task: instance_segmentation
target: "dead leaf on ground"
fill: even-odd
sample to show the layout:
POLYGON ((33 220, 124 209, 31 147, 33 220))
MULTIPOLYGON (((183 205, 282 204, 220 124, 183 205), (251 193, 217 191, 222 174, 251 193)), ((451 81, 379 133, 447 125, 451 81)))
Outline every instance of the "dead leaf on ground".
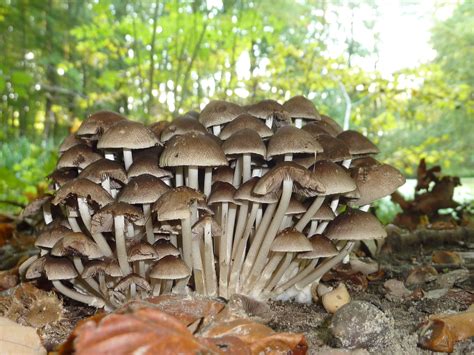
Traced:
POLYGON ((408 275, 405 282, 406 286, 411 286, 428 282, 435 280, 438 276, 438 272, 431 266, 420 266, 411 270, 408 275))
POLYGON ((452 314, 442 314, 430 316, 428 321, 421 326, 420 333, 419 345, 424 348, 434 351, 443 352, 452 352, 456 343, 457 342, 474 336, 474 311, 468 309, 468 311, 452 314))
POLYGON ((18 269, 19 268, 15 267, 9 270, 1 271, 0 272, 0 291, 3 291, 11 288, 17 285, 18 285, 19 281, 18 269))
POLYGON ((40 338, 34 328, 21 325, 16 323, 9 319, 4 317, 0 317, 0 345, 1 353, 7 355, 7 354, 16 355, 20 354, 24 355, 33 354, 37 355, 46 354, 46 349, 42 346, 40 338))
POLYGON ((435 264, 458 265, 462 265, 464 262, 461 256, 457 253, 453 251, 438 250, 433 252, 432 257, 432 262, 435 264))

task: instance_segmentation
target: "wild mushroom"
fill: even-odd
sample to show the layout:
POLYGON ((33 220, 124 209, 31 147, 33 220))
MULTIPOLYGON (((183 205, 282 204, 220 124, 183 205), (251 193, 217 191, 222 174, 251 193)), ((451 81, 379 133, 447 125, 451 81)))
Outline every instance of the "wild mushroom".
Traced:
POLYGON ((316 121, 321 120, 319 113, 313 103, 309 100, 303 96, 294 96, 284 103, 283 107, 294 120, 295 126, 298 128, 302 128, 304 121, 316 121))
POLYGON ((204 108, 199 116, 199 120, 207 129, 212 128, 214 136, 219 136, 221 125, 231 121, 240 115, 244 113, 243 108, 238 105, 226 101, 220 100, 215 100, 209 102, 204 108))
POLYGON ((222 140, 226 140, 235 133, 243 129, 249 129, 255 132, 263 139, 269 138, 273 135, 273 131, 261 120, 249 114, 245 113, 235 118, 233 121, 227 123, 222 130, 219 136, 222 140))
POLYGON ((102 187, 114 198, 116 194, 116 189, 120 188, 128 182, 127 176, 121 164, 118 163, 118 162, 106 159, 100 159, 87 166, 79 175, 79 178, 85 178, 97 184, 101 184, 102 187))
MULTIPOLYGON (((191 274, 191 270, 189 268, 183 260, 176 256, 168 255, 157 261, 153 266, 150 271, 150 278, 152 279, 153 289, 153 295, 159 295, 161 290, 161 280, 170 281, 188 278, 191 274)), ((163 292, 168 292, 167 288, 164 289, 163 292)))

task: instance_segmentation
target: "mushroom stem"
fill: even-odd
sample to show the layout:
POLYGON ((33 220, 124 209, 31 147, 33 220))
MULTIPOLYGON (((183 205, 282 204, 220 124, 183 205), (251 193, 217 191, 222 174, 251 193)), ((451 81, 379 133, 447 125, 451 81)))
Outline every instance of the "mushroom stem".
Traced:
POLYGON ((264 238, 251 272, 247 280, 247 286, 252 285, 256 280, 263 268, 272 243, 278 231, 282 219, 288 207, 292 193, 293 185, 293 179, 284 179, 283 184, 282 193, 280 198, 280 202, 274 215, 272 221, 265 234, 265 238, 264 238))
POLYGON ((101 183, 101 185, 112 197, 112 192, 110 182, 110 177, 106 177, 101 183))
POLYGON ((24 277, 27 269, 33 262, 39 258, 39 256, 38 255, 34 255, 32 256, 31 256, 27 259, 19 266, 18 270, 18 274, 22 277, 24 277))
POLYGON ((182 235, 183 255, 183 259, 187 266, 192 270, 193 266, 193 258, 192 235, 190 217, 182 219, 181 220, 182 235))
POLYGON ((76 217, 68 217, 68 221, 70 226, 74 233, 75 232, 82 232, 80 227, 77 221, 76 217))
POLYGON ((251 177, 251 157, 250 153, 246 153, 242 156, 241 160, 242 158, 242 183, 244 183, 250 179, 251 177))
POLYGON ((221 126, 219 125, 214 125, 216 126, 212 126, 213 136, 214 134, 217 138, 220 134, 221 130, 221 126))
POLYGON ((152 291, 153 296, 158 296, 160 295, 161 287, 161 280, 159 279, 151 279, 152 283, 153 293, 152 291))
POLYGON ((130 266, 128 262, 124 232, 124 215, 118 215, 114 217, 114 226, 116 247, 117 257, 121 270, 124 276, 130 274, 131 270, 130 266))
POLYGON ((317 196, 314 200, 311 205, 297 223, 294 228, 299 231, 303 231, 306 226, 311 219, 314 215, 319 209, 323 203, 326 197, 322 196, 317 196))
POLYGON ((271 291, 275 286, 281 279, 284 274, 287 270, 293 259, 294 255, 294 253, 286 253, 283 261, 278 268, 277 272, 276 272, 270 280, 265 288, 264 293, 271 291))
POLYGON ((47 225, 51 223, 53 221, 51 209, 51 203, 48 201, 42 205, 42 211, 45 224, 47 225))
POLYGON ((177 168, 176 166, 175 183, 175 187, 183 186, 184 181, 183 178, 183 168, 182 166, 178 166, 177 168))
POLYGON ((88 305, 94 307, 101 308, 105 306, 104 300, 94 296, 85 295, 80 293, 65 286, 58 280, 53 280, 52 283, 56 290, 63 294, 63 295, 67 297, 88 305))
POLYGON ((154 242, 154 238, 153 227, 151 211, 151 205, 146 203, 144 204, 143 205, 143 209, 145 221, 146 237, 148 243, 153 244, 154 242))
POLYGON ((295 118, 295 121, 294 122, 296 127, 298 128, 302 128, 303 124, 303 119, 301 118, 295 118))
POLYGON ((312 220, 310 226, 309 232, 308 235, 311 236, 315 234, 318 224, 318 221, 316 220, 312 220))
POLYGON ((265 121, 265 123, 267 126, 268 127, 271 129, 272 129, 273 121, 273 115, 272 115, 268 117, 267 117, 265 121))
POLYGON ((249 287, 251 291, 252 296, 256 297, 260 295, 261 291, 265 286, 280 263, 281 260, 283 259, 284 253, 278 252, 271 256, 268 262, 263 269, 257 281, 249 287))
POLYGON ((207 167, 205 168, 204 185, 204 193, 206 196, 207 197, 209 196, 211 192, 212 180, 212 167, 207 167))
POLYGON ((247 278, 250 273, 251 269, 254 264, 259 249, 266 234, 265 233, 271 221, 271 219, 276 208, 276 204, 274 203, 268 205, 263 216, 251 243, 250 247, 244 262, 242 269, 242 273, 240 278, 242 283, 247 278))
POLYGON ((187 170, 188 172, 188 181, 187 185, 192 188, 196 190, 199 190, 198 173, 198 167, 196 166, 189 166, 187 170))
POLYGON ((229 291, 232 294, 237 292, 239 281, 240 272, 241 270, 245 255, 245 251, 251 230, 253 226, 260 204, 258 203, 253 203, 244 231, 241 238, 238 243, 237 247, 233 251, 233 258, 231 270, 230 274, 229 291))
MULTIPOLYGON (((78 256, 73 256, 73 263, 79 274, 82 274, 84 267, 81 258, 78 256)), ((84 280, 92 289, 100 294, 101 293, 99 284, 93 279, 91 278, 86 278, 88 279, 84 279, 84 280)))
POLYGON ((224 242, 220 250, 224 252, 223 258, 220 259, 219 276, 219 296, 227 298, 228 296, 228 287, 229 271, 231 259, 232 249, 232 239, 235 222, 236 212, 236 205, 231 204, 228 209, 228 213, 225 231, 223 236, 224 242))
POLYGON ((123 154, 125 170, 128 171, 129 167, 132 165, 133 161, 132 153, 131 149, 129 149, 123 148, 123 154))
POLYGON ((241 183, 242 169, 242 161, 239 159, 238 158, 235 162, 235 167, 233 179, 233 186, 237 188, 239 187, 241 183))
POLYGON ((94 233, 91 232, 91 217, 89 213, 89 208, 85 198, 78 197, 77 201, 78 201, 79 212, 85 227, 105 256, 109 257, 113 255, 113 253, 106 240, 104 236, 100 232, 94 233))
POLYGON ((204 252, 204 267, 206 280, 206 284, 207 292, 209 296, 217 296, 217 278, 214 260, 214 253, 212 237, 211 232, 211 225, 207 222, 204 227, 204 245, 205 243, 204 252))
POLYGON ((233 243, 232 248, 232 256, 235 256, 236 250, 238 246, 238 244, 243 234, 245 226, 246 226, 246 222, 248 211, 248 203, 247 201, 243 201, 239 208, 237 222, 235 230, 233 243))
POLYGON ((345 258, 345 256, 349 254, 355 244, 353 241, 349 241, 343 249, 339 253, 339 254, 331 258, 327 259, 323 262, 307 276, 300 281, 295 284, 295 289, 301 290, 305 288, 309 284, 320 279, 325 273, 338 264, 345 258))
POLYGON ((262 206, 259 206, 259 208, 257 212, 257 215, 255 221, 255 228, 258 229, 263 217, 263 210, 262 206))
POLYGON ((200 242, 200 238, 194 237, 192 241, 192 250, 193 268, 193 272, 196 291, 199 294, 203 295, 207 295, 205 279, 204 278, 203 264, 201 254, 200 242))
POLYGON ((115 157, 113 153, 107 153, 106 151, 105 155, 105 159, 113 161, 115 160, 115 157))
MULTIPOLYGON (((311 260, 311 262, 294 276, 288 280, 283 284, 277 287, 273 293, 273 295, 277 295, 282 293, 294 285, 299 281, 303 279, 306 276, 312 271, 313 271, 315 266, 317 265, 319 258, 316 258, 311 260)), ((271 289, 268 290, 271 291, 271 289)))

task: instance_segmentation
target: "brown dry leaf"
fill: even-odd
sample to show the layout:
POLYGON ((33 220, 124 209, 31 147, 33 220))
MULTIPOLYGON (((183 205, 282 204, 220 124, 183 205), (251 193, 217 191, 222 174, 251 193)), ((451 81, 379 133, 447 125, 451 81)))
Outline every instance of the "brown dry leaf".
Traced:
POLYGON ((452 251, 438 250, 433 252, 432 257, 432 262, 435 264, 445 264, 458 265, 462 265, 464 261, 463 260, 461 256, 457 253, 452 251))
POLYGON ((24 355, 33 354, 37 355, 46 354, 46 349, 42 346, 40 338, 34 328, 20 325, 4 317, 0 317, 0 349, 2 355, 16 355, 20 354, 24 355))
POLYGON ((474 310, 468 310, 468 311, 452 314, 442 314, 430 316, 428 322, 422 325, 420 333, 419 345, 424 348, 434 351, 443 352, 452 352, 454 349, 455 343, 474 336, 474 310))
POLYGON ((353 289, 360 291, 365 291, 368 286, 368 280, 366 275, 361 272, 352 270, 350 266, 342 265, 328 272, 322 277, 322 281, 344 281, 349 286, 353 289))
POLYGON ((438 275, 438 272, 431 266, 420 266, 411 270, 406 279, 405 284, 408 286, 425 283, 436 279, 438 275))
POLYGON ((19 282, 18 268, 16 267, 15 267, 9 270, 1 271, 0 272, 0 291, 3 291, 13 287, 17 285, 19 282))

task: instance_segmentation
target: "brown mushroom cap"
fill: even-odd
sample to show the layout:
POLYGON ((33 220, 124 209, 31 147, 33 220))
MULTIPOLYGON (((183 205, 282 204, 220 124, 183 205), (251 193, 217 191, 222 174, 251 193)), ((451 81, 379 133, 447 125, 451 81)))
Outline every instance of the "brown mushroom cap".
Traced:
POLYGON ((358 240, 381 239, 386 237, 387 233, 377 218, 369 213, 355 209, 347 208, 344 212, 337 216, 334 220, 330 222, 324 234, 327 238, 335 240, 358 240))
POLYGON ((60 186, 61 186, 70 181, 75 179, 78 175, 77 169, 73 168, 64 168, 62 169, 57 169, 52 172, 48 177, 50 179, 56 184, 60 186))
POLYGON ((175 119, 162 131, 161 136, 161 141, 165 142, 172 138, 172 137, 176 135, 180 135, 188 133, 202 134, 206 134, 208 133, 206 129, 199 121, 194 118, 186 116, 180 116, 175 119))
POLYGON ((161 259, 164 257, 169 255, 174 256, 180 256, 180 252, 169 240, 163 239, 158 239, 153 245, 157 254, 157 259, 161 259))
POLYGON ((175 136, 167 142, 160 158, 160 165, 165 167, 184 166, 216 166, 227 165, 228 163, 224 153, 219 144, 212 138, 208 135, 190 133, 188 134, 175 136))
POLYGON ((219 136, 222 140, 226 140, 235 133, 245 128, 250 129, 256 132, 262 139, 267 138, 272 136, 273 134, 272 130, 267 126, 265 124, 262 120, 255 117, 249 114, 245 113, 240 115, 232 121, 226 124, 222 130, 219 136))
POLYGON ((329 160, 334 162, 338 162, 349 159, 352 157, 348 146, 340 139, 331 136, 327 134, 321 134, 315 138, 318 142, 323 148, 323 152, 320 153, 317 157, 318 160, 329 160))
POLYGON ((84 144, 80 144, 72 147, 63 153, 59 159, 56 167, 57 169, 68 168, 79 168, 83 169, 94 162, 98 160, 102 159, 102 157, 99 153, 95 152, 92 148, 84 144))
POLYGON ((127 176, 124 169, 122 165, 115 161, 110 160, 106 159, 101 159, 94 162, 85 168, 79 175, 80 178, 85 178, 97 184, 101 183, 103 181, 107 178, 115 180, 125 185, 128 181, 127 176))
POLYGON ((323 150, 320 144, 315 140, 311 134, 303 130, 293 126, 283 126, 277 130, 275 134, 271 137, 268 143, 267 156, 272 157, 277 155, 305 153, 315 155, 323 150))
POLYGON ((376 165, 365 167, 361 167, 353 169, 351 174, 355 181, 360 194, 359 198, 348 202, 348 205, 352 207, 367 205, 374 201, 389 195, 396 191, 401 186, 406 182, 405 178, 398 170, 391 166, 386 164, 381 165, 376 165))
POLYGON ((74 134, 70 134, 63 140, 58 149, 59 153, 63 153, 73 147, 77 145, 83 144, 87 144, 86 143, 74 134))
POLYGON ((159 221, 171 220, 189 218, 190 216, 190 207, 194 201, 205 200, 205 195, 200 192, 188 187, 182 186, 170 190, 161 196, 155 203, 152 208, 153 212, 157 213, 157 217, 159 221))
POLYGON ((216 203, 235 203, 234 196, 236 190, 234 186, 228 183, 222 182, 215 182, 212 186, 211 192, 208 199, 208 205, 212 205, 216 203))
POLYGON ((339 134, 337 137, 346 143, 349 148, 351 155, 359 155, 378 154, 379 150, 370 140, 360 133, 356 131, 351 130, 347 130, 339 134))
POLYGON ((128 251, 128 261, 130 262, 146 260, 150 260, 158 258, 158 254, 154 247, 148 243, 144 241, 142 241, 132 246, 128 251))
POLYGON ((70 232, 70 229, 60 225, 51 229, 47 229, 40 233, 34 244, 36 247, 45 248, 52 248, 59 240, 63 238, 66 233, 70 232))
POLYGON ((86 257, 90 259, 98 259, 104 257, 103 253, 96 243, 90 239, 82 233, 69 231, 70 232, 65 233, 64 237, 57 241, 51 250, 51 255, 56 256, 69 256, 67 255, 86 257))
POLYGON ((281 104, 274 100, 263 100, 259 102, 251 105, 247 107, 247 111, 249 114, 261 119, 266 119, 272 117, 278 120, 283 121, 290 123, 291 119, 288 113, 281 104))
POLYGON ((108 275, 112 277, 123 277, 123 274, 118 263, 114 260, 91 260, 85 264, 84 269, 81 275, 83 279, 84 278, 94 277, 99 274, 104 274, 108 275))
POLYGON ((147 175, 142 175, 132 178, 126 186, 122 189, 117 197, 118 201, 130 204, 146 204, 153 203, 171 188, 158 178, 154 176, 146 174, 147 175))
POLYGON ((114 291, 118 291, 121 292, 129 290, 131 285, 135 284, 137 288, 139 288, 147 292, 151 291, 151 287, 147 280, 140 276, 136 274, 130 274, 121 279, 114 287, 114 291))
POLYGON ((50 203, 52 199, 51 195, 47 194, 47 195, 37 198, 30 202, 28 204, 22 211, 21 213, 21 217, 24 218, 31 217, 37 215, 42 209, 44 204, 49 203, 50 203))
POLYGON ((323 203, 316 213, 313 215, 312 220, 326 221, 330 221, 334 219, 336 216, 332 209, 330 207, 328 203, 323 203))
POLYGON ((297 198, 292 197, 290 200, 289 204, 285 213, 285 215, 296 215, 300 214, 305 213, 307 209, 306 208, 303 204, 303 203, 296 199, 297 198))
POLYGON ((192 233, 194 237, 202 237, 204 234, 204 230, 206 225, 210 225, 211 229, 211 234, 214 236, 220 236, 222 235, 222 231, 221 227, 215 220, 212 216, 207 215, 207 216, 202 217, 193 225, 192 229, 192 233))
POLYGON ((76 133, 78 136, 97 135, 101 135, 111 126, 117 122, 120 121, 126 120, 126 118, 119 114, 114 112, 108 111, 100 111, 92 114, 81 123, 81 125, 76 133))
POLYGON ((258 133, 250 129, 246 128, 233 133, 233 135, 223 142, 222 148, 226 156, 227 155, 254 154, 264 157, 266 156, 266 147, 258 133))
POLYGON ((72 196, 85 198, 89 201, 92 201, 96 203, 101 207, 113 201, 113 199, 107 191, 100 186, 87 179, 82 178, 78 178, 65 184, 57 191, 56 195, 52 201, 52 205, 56 205, 64 201, 68 198, 72 196))
POLYGON ((310 259, 331 257, 336 255, 339 253, 337 249, 331 240, 322 235, 316 234, 308 238, 312 246, 313 250, 299 254, 298 257, 300 259, 310 259))
POLYGON ((25 277, 27 280, 34 279, 41 277, 44 272, 45 272, 44 267, 45 267, 46 257, 45 256, 41 257, 40 257, 31 263, 26 272, 25 277))
POLYGON ((221 166, 214 170, 212 177, 212 182, 213 184, 218 181, 225 182, 231 184, 233 183, 234 170, 231 167, 227 166, 221 166))
POLYGON ((278 233, 272 243, 271 247, 271 251, 276 252, 305 252, 312 251, 313 248, 310 242, 303 233, 300 232, 295 229, 290 227, 285 229, 278 233))
POLYGON ((149 125, 148 128, 154 133, 156 138, 159 140, 161 139, 161 134, 166 128, 170 123, 169 121, 159 121, 149 125))
POLYGON ((218 125, 224 124, 231 121, 237 117, 244 112, 243 108, 236 104, 221 100, 213 100, 208 103, 201 112, 199 116, 199 121, 207 128, 218 125))
POLYGON ((287 111, 292 118, 302 118, 308 120, 321 120, 319 113, 313 103, 308 99, 303 96, 298 95, 291 98, 283 104, 283 108, 287 111))
POLYGON ((154 133, 142 123, 133 121, 124 120, 118 122, 111 126, 105 132, 99 140, 97 146, 98 149, 121 149, 125 148, 130 149, 142 149, 155 146, 159 143, 154 133))
POLYGON ((343 132, 343 128, 333 119, 327 115, 321 114, 320 115, 321 119, 318 123, 327 130, 330 135, 337 136, 339 133, 343 132))
POLYGON ((66 258, 59 258, 47 257, 44 264, 44 268, 47 278, 52 281, 55 280, 66 280, 76 278, 78 274, 74 266, 70 260, 66 258))
POLYGON ((183 278, 188 277, 191 273, 191 271, 181 258, 170 255, 168 255, 157 261, 151 269, 149 274, 150 278, 169 280, 174 280, 183 278))
POLYGON ((134 160, 134 161, 127 171, 128 179, 133 178, 138 176, 147 174, 152 175, 158 178, 170 178, 174 175, 170 171, 163 169, 159 166, 158 160, 158 156, 149 154, 145 154, 134 160))
POLYGON ((124 216, 126 222, 135 224, 139 226, 144 226, 145 222, 143 213, 140 208, 124 202, 120 202, 114 201, 104 207, 98 211, 94 214, 91 220, 91 232, 94 233, 105 232, 109 232, 113 230, 115 216, 124 216))
POLYGON ((260 178, 256 177, 253 177, 241 185, 238 189, 234 194, 234 200, 238 201, 240 200, 249 201, 257 203, 262 203, 269 204, 278 202, 279 198, 279 191, 275 190, 267 194, 263 195, 259 195, 253 192, 253 190, 260 178))
POLYGON ((279 189, 285 179, 292 179, 297 184, 309 192, 313 191, 313 196, 317 194, 325 193, 326 188, 315 174, 312 173, 303 167, 293 162, 284 162, 278 164, 269 171, 263 175, 255 185, 253 191, 255 194, 264 195, 279 189))
POLYGON ((309 133, 315 138, 319 136, 324 134, 333 136, 334 138, 337 134, 338 133, 334 133, 330 127, 329 130, 322 121, 318 121, 316 122, 312 122, 308 123, 302 127, 302 129, 309 133))
POLYGON ((322 160, 317 162, 314 166, 314 173, 322 184, 324 185, 326 189, 324 195, 342 194, 356 189, 356 183, 351 177, 348 171, 339 165, 330 161, 326 160, 322 160))

